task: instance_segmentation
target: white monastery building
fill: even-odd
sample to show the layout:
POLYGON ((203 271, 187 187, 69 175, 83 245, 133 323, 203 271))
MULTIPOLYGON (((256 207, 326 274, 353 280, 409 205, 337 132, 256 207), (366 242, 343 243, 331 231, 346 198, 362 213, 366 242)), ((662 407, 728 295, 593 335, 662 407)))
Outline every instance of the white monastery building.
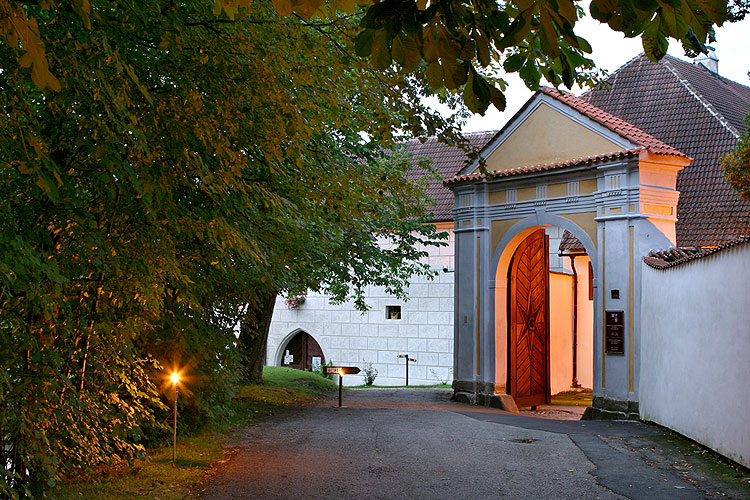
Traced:
MULTIPOLYGON (((750 408, 750 320, 750 204, 726 183, 720 161, 746 131, 743 119, 750 111, 750 87, 720 77, 715 57, 690 63, 668 56, 654 64, 641 54, 609 76, 607 85, 576 96, 543 87, 499 131, 466 135, 487 166, 483 169, 458 149, 434 141, 407 143, 407 151, 414 157, 412 176, 424 176, 416 158, 428 157, 444 178, 428 185, 433 223, 450 234, 450 246, 432 250, 428 261, 437 274, 433 281, 414 279, 409 289, 410 301, 401 302, 373 287, 366 296, 372 309, 363 315, 347 304, 332 307, 324 296, 310 295, 305 303, 290 311, 280 297, 277 302, 268 343, 267 364, 308 368, 319 362, 364 366, 370 361, 379 372, 376 385, 403 385, 405 376, 403 354, 417 360, 409 366, 410 385, 452 382, 454 400, 515 411, 548 403, 553 393, 582 388, 592 390, 593 401, 583 418, 644 419, 669 427, 746 466, 750 466, 750 428, 745 421, 750 408)), ((362 384, 362 376, 346 376, 347 385, 362 384)))

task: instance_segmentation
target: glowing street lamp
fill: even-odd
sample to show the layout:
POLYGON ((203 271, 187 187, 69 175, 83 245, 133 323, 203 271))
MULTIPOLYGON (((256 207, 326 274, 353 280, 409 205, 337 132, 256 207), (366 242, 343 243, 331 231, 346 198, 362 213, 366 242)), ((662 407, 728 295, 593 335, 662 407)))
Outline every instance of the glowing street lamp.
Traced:
POLYGON ((178 388, 178 384, 180 377, 178 372, 172 372, 170 379, 174 387, 174 404, 173 427, 173 449, 172 466, 174 469, 176 460, 177 424, 177 408, 178 388))

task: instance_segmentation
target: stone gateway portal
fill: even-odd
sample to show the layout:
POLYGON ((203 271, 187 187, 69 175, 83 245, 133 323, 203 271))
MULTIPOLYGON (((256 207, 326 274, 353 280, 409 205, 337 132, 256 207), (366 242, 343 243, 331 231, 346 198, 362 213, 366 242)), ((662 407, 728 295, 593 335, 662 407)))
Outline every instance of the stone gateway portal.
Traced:
POLYGON ((676 206, 680 194, 675 190, 677 173, 692 161, 685 154, 579 98, 550 89, 541 89, 479 153, 486 163, 484 170, 479 159, 445 182, 455 195, 454 216, 456 301, 454 339, 454 389, 456 396, 482 404, 500 400, 507 409, 534 406, 548 402, 552 391, 576 390, 580 370, 579 356, 585 359, 595 407, 607 411, 628 408, 617 417, 624 418, 637 413, 639 378, 640 301, 641 257, 652 248, 667 248, 675 243, 676 206), (589 294, 579 298, 578 269, 561 261, 572 257, 558 238, 567 230, 577 242, 577 254, 591 260, 589 294), (605 311, 622 311, 622 324, 617 352, 605 349, 605 311), (554 235, 555 243, 546 243, 545 237, 554 235))

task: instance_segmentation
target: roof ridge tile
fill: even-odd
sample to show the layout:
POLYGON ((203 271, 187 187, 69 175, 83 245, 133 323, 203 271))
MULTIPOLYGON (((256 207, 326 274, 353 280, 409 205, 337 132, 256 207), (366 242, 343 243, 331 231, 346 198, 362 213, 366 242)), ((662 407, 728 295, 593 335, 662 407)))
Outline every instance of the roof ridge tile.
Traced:
POLYGON ((701 259, 714 254, 733 247, 750 242, 750 236, 740 236, 735 239, 711 248, 679 247, 673 247, 663 250, 652 250, 642 259, 648 266, 658 270, 663 270, 679 266, 690 261, 701 259))
POLYGON ((736 138, 739 138, 740 134, 718 110, 707 100, 684 78, 680 74, 678 70, 671 65, 669 61, 663 61, 661 64, 671 72, 679 82, 688 92, 691 95, 725 128, 736 138))

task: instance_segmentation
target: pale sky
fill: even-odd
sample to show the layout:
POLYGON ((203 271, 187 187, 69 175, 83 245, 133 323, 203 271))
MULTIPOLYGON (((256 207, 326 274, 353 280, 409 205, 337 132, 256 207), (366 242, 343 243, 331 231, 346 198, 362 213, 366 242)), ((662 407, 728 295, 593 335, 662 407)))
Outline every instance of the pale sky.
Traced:
MULTIPOLYGON (((610 29, 607 25, 586 17, 578 22, 576 32, 588 40, 593 49, 592 58, 600 68, 612 72, 643 51, 640 38, 628 39, 621 34, 610 29)), ((717 51, 719 75, 750 87, 748 72, 750 68, 750 17, 741 22, 732 24, 727 23, 722 27, 716 29, 716 42, 711 44, 717 51)), ((491 105, 484 116, 474 114, 463 127, 464 132, 496 130, 501 128, 529 98, 533 94, 516 75, 505 76, 509 84, 506 94, 507 103, 506 112, 500 113, 491 105)), ((671 41, 668 54, 688 61, 679 42, 671 41)), ((580 89, 574 89, 575 94, 580 94, 580 89)))

